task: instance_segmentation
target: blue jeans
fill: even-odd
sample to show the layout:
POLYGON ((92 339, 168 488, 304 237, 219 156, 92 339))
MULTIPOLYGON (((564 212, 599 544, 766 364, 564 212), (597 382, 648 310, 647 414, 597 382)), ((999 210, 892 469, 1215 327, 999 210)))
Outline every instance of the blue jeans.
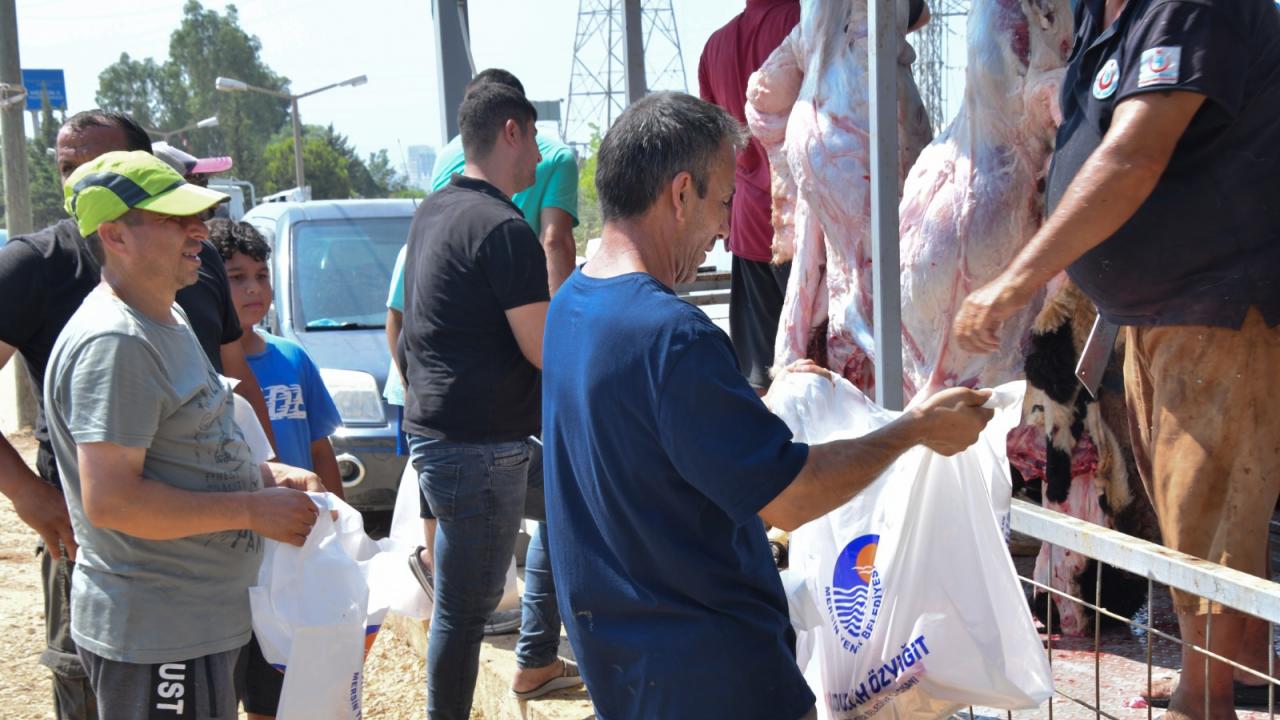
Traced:
MULTIPOLYGON (((485 621, 499 603, 525 503, 531 473, 541 478, 541 450, 530 440, 485 444, 460 443, 412 435, 408 437, 412 463, 418 475, 420 487, 438 521, 435 548, 435 603, 428 645, 427 672, 428 716, 434 720, 467 720, 470 716, 485 621)), ((558 641, 558 622, 553 631, 558 641)))
POLYGON ((561 623, 548 551, 542 464, 542 447, 540 442, 533 440, 533 461, 530 470, 524 518, 538 521, 537 529, 533 534, 526 554, 520 637, 515 648, 518 666, 522 668, 540 668, 551 664, 557 660, 561 623))

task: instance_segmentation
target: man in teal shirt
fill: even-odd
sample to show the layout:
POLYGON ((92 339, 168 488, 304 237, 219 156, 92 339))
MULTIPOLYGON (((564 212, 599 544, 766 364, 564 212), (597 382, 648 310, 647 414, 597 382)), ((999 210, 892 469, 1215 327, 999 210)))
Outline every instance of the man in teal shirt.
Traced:
MULTIPOLYGON (((539 134, 536 143, 543 159, 537 166, 535 184, 513 196, 512 200, 521 210, 526 220, 539 238, 546 254, 550 293, 554 293, 574 269, 576 262, 576 249, 572 232, 579 223, 577 215, 578 195, 578 172, 577 159, 572 149, 558 140, 539 134)), ((454 137, 439 153, 433 166, 431 188, 432 193, 447 185, 453 175, 462 173, 465 160, 460 135, 454 137)), ((478 74, 472 82, 472 86, 485 82, 498 82, 509 85, 524 93, 523 84, 506 70, 488 69, 478 74)))

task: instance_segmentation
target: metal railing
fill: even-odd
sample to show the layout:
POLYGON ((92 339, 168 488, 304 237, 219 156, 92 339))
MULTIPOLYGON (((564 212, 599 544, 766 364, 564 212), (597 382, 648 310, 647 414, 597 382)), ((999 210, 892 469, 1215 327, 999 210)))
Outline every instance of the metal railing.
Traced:
MULTIPOLYGON (((1280 584, 1180 553, 1162 546, 1016 499, 1011 511, 1011 529, 1053 546, 1075 552, 1097 561, 1091 599, 1077 597, 1029 577, 1019 576, 1023 584, 1044 595, 1046 648, 1051 666, 1054 661, 1054 598, 1072 601, 1093 614, 1093 702, 1069 692, 1055 682, 1055 696, 1043 707, 1034 711, 1005 712, 1008 718, 1039 716, 1054 718, 1054 702, 1058 698, 1092 711, 1095 717, 1122 720, 1134 717, 1133 712, 1121 717, 1104 710, 1102 692, 1102 622, 1105 617, 1122 623, 1144 635, 1147 697, 1153 692, 1153 646, 1157 639, 1175 643, 1180 650, 1188 647, 1204 659, 1206 717, 1209 709, 1208 679, 1211 660, 1223 663, 1268 684, 1267 716, 1274 720, 1280 696, 1280 679, 1276 674, 1274 644, 1276 623, 1280 623, 1280 584), (1156 584, 1164 585, 1204 598, 1213 606, 1225 606, 1267 622, 1267 672, 1263 674, 1209 650, 1213 645, 1213 613, 1207 614, 1204 646, 1188 642, 1155 627, 1156 584), (1147 579, 1147 613, 1126 618, 1102 606, 1102 568, 1104 564, 1147 579)), ((1148 720, 1154 714, 1150 703, 1145 704, 1148 720)), ((1196 672, 1200 669, 1181 667, 1183 673, 1196 672)), ((977 717, 974 707, 969 709, 969 718, 977 717)))

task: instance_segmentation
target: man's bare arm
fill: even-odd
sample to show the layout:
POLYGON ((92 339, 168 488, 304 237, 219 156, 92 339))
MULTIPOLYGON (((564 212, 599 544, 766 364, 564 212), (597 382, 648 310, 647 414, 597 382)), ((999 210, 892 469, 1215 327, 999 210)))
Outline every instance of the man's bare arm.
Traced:
POLYGON ((239 381, 235 388, 235 393, 246 399, 252 407, 273 450, 278 455, 278 449, 271 422, 269 412, 265 404, 264 395, 260 386, 245 357, 243 348, 239 340, 221 345, 220 352, 224 374, 239 381))
POLYGON ((113 530, 144 539, 167 540, 229 530, 250 529, 268 538, 301 546, 314 523, 317 512, 316 506, 306 494, 287 487, 274 487, 256 491, 230 492, 196 492, 185 490, 145 477, 142 472, 147 450, 100 442, 78 444, 81 496, 87 521, 96 527, 113 530))
POLYGON ((980 406, 990 397, 990 391, 976 391, 965 388, 953 388, 939 393, 884 427, 863 437, 811 446, 807 463, 795 480, 759 513, 765 523, 790 531, 842 505, 872 483, 901 455, 920 443, 941 454, 952 455, 973 444, 994 413, 980 406))
POLYGON ((310 450, 313 468, 326 490, 345 500, 345 495, 341 480, 341 476, 333 447, 329 438, 322 438, 311 443, 310 450))
MULTIPOLYGON (((46 550, 55 559, 61 559, 61 547, 65 547, 70 559, 74 560, 77 548, 63 494, 31 470, 6 437, 0 437, 0 492, 9 499, 20 519, 40 535, 44 542, 46 550)), ((4 368, 16 353, 16 348, 0 341, 0 369, 4 368)))
POLYGON ((550 292, 552 296, 574 270, 576 263, 576 247, 573 235, 573 216, 561 208, 550 207, 542 209, 540 216, 542 231, 541 241, 547 260, 547 270, 550 292))
POLYGON ((403 386, 407 386, 404 374, 404 370, 399 367, 397 360, 397 346, 403 327, 403 313, 393 308, 388 308, 386 320, 386 335, 392 366, 399 375, 403 386))
POLYGON ((529 362, 541 370, 542 365, 542 344, 547 311, 549 303, 544 301, 529 304, 507 310, 505 313, 522 353, 529 362))
POLYGON ((1167 93, 1147 93, 1124 100, 1116 107, 1111 126, 1098 149, 1094 151, 1065 191, 1059 206, 1006 270, 998 278, 969 296, 957 316, 955 329, 961 347, 972 352, 990 352, 999 347, 999 327, 1026 305, 1041 287, 1085 253, 1112 236, 1148 199, 1166 168, 1181 137, 1206 98, 1198 93, 1176 91, 1167 93))

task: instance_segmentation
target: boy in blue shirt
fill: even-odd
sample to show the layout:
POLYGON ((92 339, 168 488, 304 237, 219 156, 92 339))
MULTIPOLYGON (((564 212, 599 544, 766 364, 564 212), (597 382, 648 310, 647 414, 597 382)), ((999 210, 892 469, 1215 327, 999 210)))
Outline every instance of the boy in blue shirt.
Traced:
MULTIPOLYGON (((278 461, 315 472, 329 492, 344 497, 336 458, 329 437, 341 424, 340 415, 314 363, 301 346, 294 341, 269 334, 255 327, 266 315, 274 298, 268 263, 270 248, 260 233, 248 223, 215 218, 208 222, 209 240, 217 249, 226 266, 233 302, 243 330, 241 342, 247 360, 262 387, 278 452, 278 461)), ((284 675, 266 662, 254 637, 247 653, 242 653, 239 673, 244 679, 244 706, 250 720, 275 717, 284 675)))

